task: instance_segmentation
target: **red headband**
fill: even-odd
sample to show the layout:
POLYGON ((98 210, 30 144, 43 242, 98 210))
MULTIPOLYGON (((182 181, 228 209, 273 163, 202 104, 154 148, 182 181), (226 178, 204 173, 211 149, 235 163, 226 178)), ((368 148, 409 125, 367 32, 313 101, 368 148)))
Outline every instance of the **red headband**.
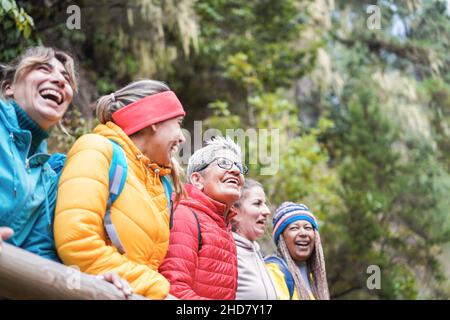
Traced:
POLYGON ((163 92, 148 96, 142 99, 132 103, 118 110, 112 114, 112 119, 127 135, 131 135, 144 128, 150 125, 180 116, 185 116, 185 112, 182 105, 173 91, 165 91, 163 92))

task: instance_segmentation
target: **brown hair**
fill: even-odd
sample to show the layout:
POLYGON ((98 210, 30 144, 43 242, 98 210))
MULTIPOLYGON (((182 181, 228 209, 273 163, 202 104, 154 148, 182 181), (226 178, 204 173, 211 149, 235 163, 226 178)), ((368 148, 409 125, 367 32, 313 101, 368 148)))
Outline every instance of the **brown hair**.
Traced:
POLYGON ((264 190, 262 184, 255 180, 251 179, 245 179, 245 182, 243 187, 240 199, 233 205, 237 208, 239 208, 242 204, 242 202, 246 199, 247 195, 247 192, 251 189, 255 187, 259 187, 264 190))
MULTIPOLYGON (((255 187, 258 187, 264 190, 262 184, 255 180, 251 179, 245 179, 245 182, 242 191, 240 199, 235 203, 234 202, 234 207, 239 210, 239 209, 242 205, 242 204, 247 197, 248 195, 248 191, 255 187)), ((234 219, 232 219, 231 223, 232 227, 232 231, 236 233, 237 229, 238 220, 234 219)))
MULTIPOLYGON (((116 111, 132 103, 151 95, 170 90, 169 86, 164 83, 159 81, 146 79, 133 82, 122 88, 110 94, 102 96, 97 100, 95 105, 97 118, 103 125, 109 121, 112 121, 112 114, 116 111)), ((186 197, 187 195, 183 184, 180 177, 183 173, 183 170, 174 156, 171 160, 171 177, 173 182, 176 195, 175 201, 175 205, 177 205, 181 199, 182 196, 186 197)), ((134 134, 140 134, 138 132, 134 134)))
POLYGON ((5 92, 9 86, 21 80, 26 75, 40 65, 47 63, 52 59, 55 58, 62 63, 68 73, 70 86, 71 86, 75 93, 78 89, 77 76, 75 72, 74 60, 70 55, 62 51, 53 48, 41 46, 36 46, 30 48, 8 64, 0 64, 1 73, 0 92, 1 97, 5 97, 5 92))

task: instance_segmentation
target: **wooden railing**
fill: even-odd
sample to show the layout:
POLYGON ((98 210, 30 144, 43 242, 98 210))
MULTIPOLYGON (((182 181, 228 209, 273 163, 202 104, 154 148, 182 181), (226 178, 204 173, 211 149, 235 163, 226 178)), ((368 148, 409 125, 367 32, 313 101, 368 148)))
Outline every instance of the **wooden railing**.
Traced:
MULTIPOLYGON (((59 299, 64 300, 68 299, 91 300, 121 300, 125 299, 124 295, 113 285, 94 276, 83 273, 75 269, 43 258, 19 248, 13 246, 9 244, 3 243, 3 247, 0 256, 0 297, 10 299, 59 299)), ((128 298, 134 300, 141 300, 146 298, 135 294, 128 298)))

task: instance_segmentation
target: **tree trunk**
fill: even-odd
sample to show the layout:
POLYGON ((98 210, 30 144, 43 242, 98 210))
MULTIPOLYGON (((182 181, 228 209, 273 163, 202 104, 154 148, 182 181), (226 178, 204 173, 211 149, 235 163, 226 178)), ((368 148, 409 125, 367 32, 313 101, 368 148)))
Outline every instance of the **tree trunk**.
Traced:
MULTIPOLYGON (((26 251, 3 242, 3 246, 0 256, 0 297, 11 299, 48 299, 53 300, 57 299, 64 300, 70 299, 77 300, 124 300, 125 298, 122 292, 118 290, 115 286, 94 276, 83 273, 74 268, 70 268, 61 264, 48 260, 26 251)), ((137 300, 142 300, 146 298, 138 295, 133 295, 128 299, 137 300)))

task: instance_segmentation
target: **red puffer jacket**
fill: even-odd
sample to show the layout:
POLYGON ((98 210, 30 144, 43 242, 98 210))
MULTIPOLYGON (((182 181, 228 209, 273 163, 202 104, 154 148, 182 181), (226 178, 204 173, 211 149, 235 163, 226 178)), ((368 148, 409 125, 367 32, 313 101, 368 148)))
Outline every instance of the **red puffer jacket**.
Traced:
POLYGON ((170 293, 180 299, 205 299, 228 300, 235 299, 237 287, 237 256, 235 243, 232 234, 230 221, 237 212, 230 210, 224 219, 226 207, 224 204, 214 201, 189 183, 186 187, 189 199, 181 201, 173 215, 173 226, 170 233, 169 248, 165 259, 159 269, 160 273, 170 282, 170 293), (192 210, 196 212, 200 225, 202 246, 199 252, 198 225, 192 210))

